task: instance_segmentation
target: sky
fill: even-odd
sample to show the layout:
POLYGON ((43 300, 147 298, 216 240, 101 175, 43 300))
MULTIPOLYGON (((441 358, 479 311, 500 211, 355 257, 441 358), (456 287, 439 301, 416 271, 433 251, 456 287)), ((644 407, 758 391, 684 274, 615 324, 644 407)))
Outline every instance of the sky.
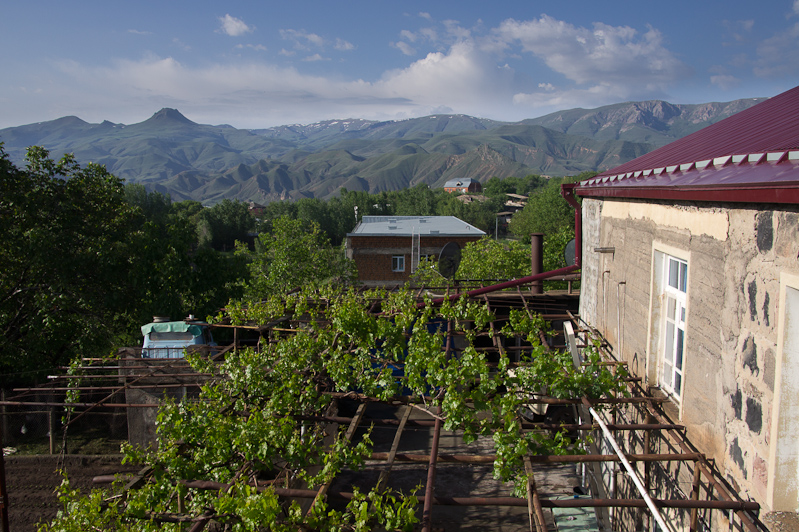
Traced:
POLYGON ((138 123, 165 107, 176 108, 194 122, 251 129, 336 119, 398 120, 436 114, 461 114, 506 121, 517 121, 575 107, 592 108, 620 102, 659 99, 675 103, 694 103, 774 96, 799 84, 799 0, 671 0, 663 3, 646 0, 547 0, 338 1, 334 0, 230 1, 4 0, 0 22, 0 129, 75 115, 89 122, 138 123))

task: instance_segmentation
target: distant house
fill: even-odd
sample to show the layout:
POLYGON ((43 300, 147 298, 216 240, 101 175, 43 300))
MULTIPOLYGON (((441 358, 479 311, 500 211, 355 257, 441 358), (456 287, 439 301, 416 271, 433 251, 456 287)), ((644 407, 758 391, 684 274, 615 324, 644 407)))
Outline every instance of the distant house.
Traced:
POLYGON ((632 161, 570 187, 582 198, 582 285, 580 317, 601 332, 634 373, 643 378, 645 386, 660 390, 669 399, 667 411, 686 428, 688 437, 746 497, 756 500, 766 509, 795 512, 799 506, 799 248, 799 86, 632 161))
POLYGON ((443 187, 446 192, 453 193, 457 192, 464 193, 476 193, 482 191, 482 186, 480 182, 470 178, 460 178, 448 180, 443 187))
POLYGON ((450 216, 431 216, 423 217, 401 216, 364 216, 352 232, 347 234, 347 256, 355 262, 358 272, 359 280, 369 286, 400 284, 409 280, 417 265, 420 257, 429 257, 436 259, 445 245, 450 242, 457 242, 462 248, 466 243, 478 240, 487 233, 457 218, 450 216))
POLYGON ((528 198, 527 196, 509 193, 506 193, 507 198, 508 198, 504 204, 507 210, 513 212, 517 212, 524 209, 526 205, 528 198))
POLYGON ((475 202, 480 203, 484 202, 490 199, 486 196, 478 194, 470 194, 468 195, 458 195, 455 199, 465 204, 470 204, 475 202))
POLYGON ((266 209, 266 207, 253 201, 248 201, 248 209, 250 214, 255 217, 258 218, 263 215, 263 214, 266 209))

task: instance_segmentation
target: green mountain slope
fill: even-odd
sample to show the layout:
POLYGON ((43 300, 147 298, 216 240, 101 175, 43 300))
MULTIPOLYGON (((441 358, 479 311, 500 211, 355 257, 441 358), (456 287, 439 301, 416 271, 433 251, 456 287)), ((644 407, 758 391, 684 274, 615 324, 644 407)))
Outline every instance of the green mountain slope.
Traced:
POLYGON ((80 164, 91 162, 103 164, 115 175, 171 195, 175 200, 190 199, 211 203, 227 198, 265 202, 306 197, 330 197, 342 187, 373 192, 394 190, 422 183, 438 187, 450 178, 469 177, 483 181, 490 178, 536 174, 558 176, 605 170, 618 165, 759 102, 757 98, 724 103, 678 105, 660 101, 622 103, 591 110, 572 109, 513 124, 461 115, 438 115, 399 121, 333 120, 307 125, 291 125, 259 130, 240 130, 232 127, 196 124, 174 109, 162 109, 143 122, 128 125, 105 122, 93 125, 74 116, 0 130, 0 141, 14 163, 22 165, 26 147, 41 144, 55 157, 72 152, 80 164))

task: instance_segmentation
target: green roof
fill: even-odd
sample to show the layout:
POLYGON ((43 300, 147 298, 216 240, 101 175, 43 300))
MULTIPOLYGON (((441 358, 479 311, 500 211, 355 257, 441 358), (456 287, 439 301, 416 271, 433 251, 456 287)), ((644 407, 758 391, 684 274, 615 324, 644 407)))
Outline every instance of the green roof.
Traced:
POLYGON ((141 329, 143 336, 147 336, 152 332, 166 333, 167 332, 189 332, 194 336, 199 336, 202 334, 202 330, 201 326, 187 323, 183 321, 175 321, 171 322, 156 322, 147 324, 141 327, 141 329))

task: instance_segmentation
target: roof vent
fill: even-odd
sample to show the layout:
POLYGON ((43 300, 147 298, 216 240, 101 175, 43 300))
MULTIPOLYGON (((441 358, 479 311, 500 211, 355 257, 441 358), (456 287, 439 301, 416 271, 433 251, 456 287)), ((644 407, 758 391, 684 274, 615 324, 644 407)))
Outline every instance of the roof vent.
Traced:
POLYGON ((430 234, 439 234, 439 230, 430 230, 430 234))
POLYGON ((395 224, 394 226, 390 225, 388 227, 389 230, 396 230, 397 228, 397 227, 395 224))

